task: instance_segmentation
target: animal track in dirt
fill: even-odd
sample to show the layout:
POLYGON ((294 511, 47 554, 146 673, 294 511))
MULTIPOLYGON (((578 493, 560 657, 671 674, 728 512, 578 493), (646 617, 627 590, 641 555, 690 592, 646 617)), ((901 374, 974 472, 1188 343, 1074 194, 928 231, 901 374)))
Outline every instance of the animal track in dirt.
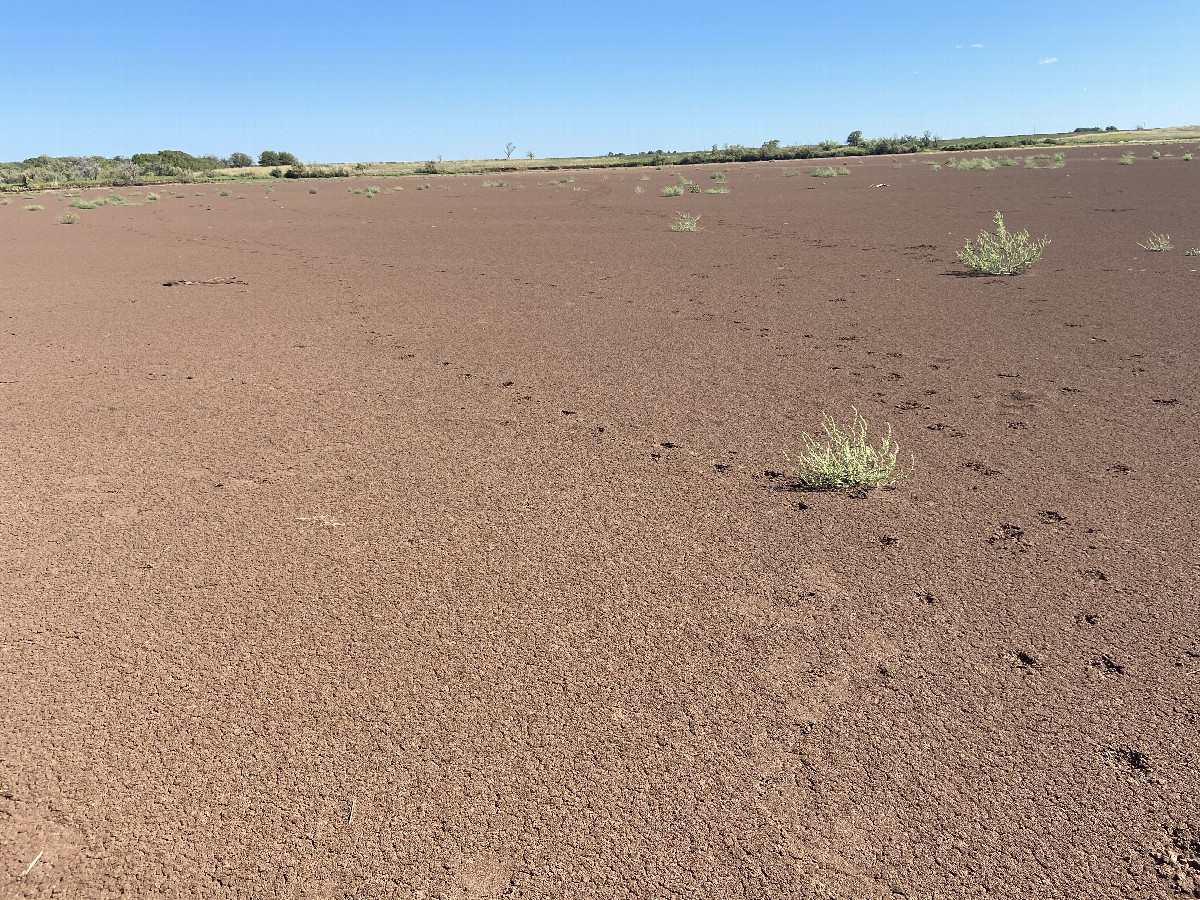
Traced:
POLYGON ((1002 474, 999 470, 991 468, 981 462, 973 461, 964 464, 964 468, 974 471, 986 477, 993 477, 1002 474))
POLYGON ((1151 857, 1158 865, 1157 874, 1160 879, 1169 882, 1170 888, 1175 894, 1185 897, 1200 897, 1200 827, 1192 825, 1176 825, 1164 828, 1166 834, 1162 849, 1151 853, 1151 857))
POLYGON ((1094 661, 1091 665, 1095 668, 1101 669, 1104 672, 1119 675, 1126 675, 1126 666, 1115 662, 1109 655, 1102 655, 1099 659, 1094 661))
POLYGON ((1104 751, 1106 755, 1124 765, 1134 772, 1144 774, 1150 771, 1151 765, 1149 756, 1143 751, 1133 747, 1126 746, 1122 747, 1111 747, 1104 751))
POLYGON ((1028 547, 1024 540, 1024 532, 1022 528, 1014 524, 1002 524, 988 540, 988 544, 1017 553, 1027 552, 1028 547))

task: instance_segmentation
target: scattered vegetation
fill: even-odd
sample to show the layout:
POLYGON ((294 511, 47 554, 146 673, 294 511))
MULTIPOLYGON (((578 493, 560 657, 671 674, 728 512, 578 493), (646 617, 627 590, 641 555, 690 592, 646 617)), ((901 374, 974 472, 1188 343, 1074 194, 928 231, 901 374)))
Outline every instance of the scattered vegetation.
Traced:
POLYGON ((500 188, 508 186, 508 182, 504 180, 497 180, 495 181, 485 181, 482 183, 482 187, 487 188, 500 188))
POLYGON ((315 187, 310 187, 308 191, 310 195, 314 195, 318 193, 318 189, 315 187))
POLYGON ((1161 154, 1158 150, 1152 151, 1151 158, 1156 160, 1161 158, 1161 154))
POLYGON ((102 203, 98 201, 90 201, 81 199, 77 199, 68 204, 70 207, 85 210, 90 210, 98 208, 102 203))
POLYGON ((635 187, 635 194, 644 194, 644 189, 639 185, 635 187))
POLYGON ((831 167, 816 168, 812 173, 812 176, 822 178, 836 177, 839 173, 831 167))
POLYGON ((915 467, 915 458, 907 471, 898 467, 898 446, 892 439, 892 429, 890 423, 879 447, 872 447, 867 438, 868 426, 855 408, 854 421, 844 432, 831 416, 823 415, 824 444, 806 433, 802 435, 804 450, 796 460, 784 453, 792 467, 792 474, 803 488, 809 490, 832 490, 846 488, 892 487, 909 476, 915 467))
POLYGON ((78 222, 79 218, 77 215, 68 213, 60 216, 58 220, 60 224, 74 224, 78 222))
POLYGON ((986 171, 990 171, 999 167, 999 164, 985 156, 965 159, 957 163, 956 167, 960 170, 969 170, 978 169, 986 171))
POLYGON ((1193 247, 1188 249, 1185 253, 1185 255, 1191 257, 1200 256, 1200 248, 1193 247))
POLYGON ((157 201, 159 198, 159 194, 152 192, 146 195, 146 201, 157 201))
POLYGON ((661 194, 664 197, 672 197, 681 196, 683 192, 682 188, 675 186, 670 186, 662 189, 661 194))
POLYGON ((1040 259, 1043 249, 1051 242, 1047 237, 1033 242, 1027 230, 1013 235, 1006 230, 1002 214, 997 210, 994 220, 997 227, 995 233, 981 232, 974 247, 969 240, 964 249, 957 254, 959 260, 973 272, 983 275, 1016 275, 1030 267, 1040 259))
POLYGON ((848 167, 842 166, 838 171, 838 175, 850 175, 851 171, 848 167))
POLYGON ((1121 156, 1119 162, 1120 165, 1133 165, 1135 157, 1133 153, 1126 153, 1121 156))
POLYGON ((24 205, 23 209, 26 211, 39 211, 45 208, 41 205, 34 204, 24 205))
POLYGON ((710 175, 710 179, 720 183, 724 183, 726 179, 726 172, 715 172, 710 175))
POLYGON ((702 229, 698 226, 699 215, 692 215, 681 212, 678 212, 675 219, 670 225, 670 230, 677 232, 694 232, 702 229))
POLYGON ((1193 157, 1193 153, 1187 153, 1182 156, 1183 161, 1191 161, 1193 157))
POLYGON ((707 189, 706 193, 711 194, 727 194, 731 192, 730 188, 725 186, 720 187, 707 189))
POLYGON ((1174 248, 1169 235, 1154 233, 1152 232, 1150 238, 1144 243, 1138 242, 1138 246, 1145 250, 1152 252, 1159 252, 1168 251, 1174 248))
POLYGON ((784 177, 796 177, 802 174, 798 169, 785 169, 783 172, 784 177))

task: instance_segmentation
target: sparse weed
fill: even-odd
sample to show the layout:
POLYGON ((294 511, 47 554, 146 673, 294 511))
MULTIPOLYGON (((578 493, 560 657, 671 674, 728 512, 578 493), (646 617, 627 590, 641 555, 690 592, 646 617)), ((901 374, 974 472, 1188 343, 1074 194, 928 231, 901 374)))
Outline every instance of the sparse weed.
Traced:
POLYGON ((1061 152, 1054 154, 1053 160, 1047 168, 1054 169, 1059 169, 1064 168, 1066 164, 1065 157, 1065 153, 1061 152))
POLYGON ((969 170, 978 169, 986 171, 990 171, 998 168, 998 164, 986 156, 966 159, 957 164, 958 170, 969 170))
POLYGON ((635 187, 635 194, 644 194, 644 189, 639 185, 635 187))
POLYGON ((1161 252, 1173 249, 1169 235, 1154 233, 1152 232, 1150 238, 1144 243, 1138 242, 1138 246, 1145 250, 1152 252, 1161 252))
POLYGON ((838 175, 850 175, 851 171, 848 167, 842 166, 838 171, 838 175))
POLYGON ((1152 152, 1151 157, 1152 159, 1156 160, 1161 158, 1161 153, 1156 150, 1152 152))
POLYGON ((783 172, 784 177, 796 177, 802 174, 799 170, 793 169, 785 169, 783 172))
POLYGON ((204 196, 203 192, 195 192, 194 196, 199 197, 200 197, 204 196))
POLYGON ((74 224, 78 222, 79 218, 76 214, 62 214, 58 220, 60 224, 74 224))
POLYGON ((818 168, 811 173, 813 177, 825 178, 836 177, 838 173, 836 170, 831 167, 821 167, 823 168, 818 168))
POLYGON ((726 176, 726 172, 715 172, 710 175, 711 180, 722 183, 725 182, 726 176))
POLYGON ((380 188, 376 186, 369 186, 364 189, 364 193, 369 196, 373 197, 380 192, 380 188))
POLYGON ((711 194, 727 194, 731 192, 730 188, 724 186, 716 188, 711 188, 706 191, 706 193, 711 194))
POLYGON ((1126 153, 1120 157, 1119 164, 1122 165, 1133 165, 1135 157, 1133 153, 1126 153))
POLYGON ((662 189, 661 194, 664 197, 672 197, 681 196, 683 192, 682 188, 675 186, 670 186, 662 189))
POLYGON ((152 192, 146 195, 146 201, 157 201, 159 198, 159 194, 152 192))
POLYGON ((692 183, 689 187, 689 191, 695 194, 702 193, 702 188, 698 185, 692 183))
POLYGON ((1185 253, 1186 256, 1193 257, 1200 256, 1200 248, 1193 247, 1188 249, 1185 253))
POLYGON ((1030 267, 1040 259, 1043 250, 1051 241, 1044 237, 1037 241, 1031 240, 1027 230, 1016 234, 1009 234, 1005 227, 1002 215, 998 210, 993 220, 997 227, 995 233, 981 232, 977 239, 978 247, 973 247, 970 241, 957 255, 960 262, 977 274, 990 275, 1015 275, 1030 267))
POLYGON ((315 187, 310 187, 308 191, 310 195, 314 195, 318 193, 318 189, 315 187))
POLYGON ((670 230, 677 232, 693 232, 701 230, 698 225, 699 215, 692 215, 681 212, 678 212, 675 220, 670 225, 670 230))
POLYGON ((11 204, 11 201, 7 199, 0 199, 0 206, 6 206, 11 204))
POLYGON ((89 210, 94 209, 101 205, 99 202, 90 201, 81 199, 77 199, 68 204, 71 207, 83 210, 89 210))
POLYGON ((891 438, 893 432, 889 423, 879 448, 873 447, 867 440, 867 424, 854 408, 854 421, 844 432, 830 415, 823 415, 824 444, 805 432, 802 436, 805 448, 796 461, 785 453, 785 457, 792 466, 792 473, 803 489, 810 490, 833 490, 847 488, 893 487, 910 475, 915 467, 915 457, 908 471, 898 467, 898 446, 891 438))
POLYGON ((643 181, 647 181, 651 180, 650 176, 648 175, 642 175, 639 180, 643 181))
POLYGON ((41 205, 34 204, 24 205, 23 209, 26 211, 39 211, 45 208, 41 205))
POLYGON ((1021 165, 1020 160, 1010 157, 999 157, 996 163, 1001 167, 1012 167, 1021 165))
POLYGON ((497 180, 495 181, 485 181, 482 183, 482 187, 487 188, 508 187, 507 181, 501 180, 497 180))
POLYGON ((222 197, 227 197, 231 196, 231 192, 227 190, 221 190, 217 193, 222 197))

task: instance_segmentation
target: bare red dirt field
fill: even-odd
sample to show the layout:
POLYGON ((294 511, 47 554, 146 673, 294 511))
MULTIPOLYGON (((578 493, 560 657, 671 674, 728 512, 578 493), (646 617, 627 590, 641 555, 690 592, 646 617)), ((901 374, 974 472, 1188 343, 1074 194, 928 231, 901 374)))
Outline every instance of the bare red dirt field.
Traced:
MULTIPOLYGON (((81 211, 78 225, 57 224, 66 202, 50 194, 0 207, 0 501, 0 680, 0 896, 18 898, 950 898, 1142 898, 1200 894, 1200 453, 1200 258, 1200 163, 1174 156, 1119 166, 1114 148, 1070 148, 1063 169, 933 170, 916 158, 848 161, 852 175, 818 180, 805 162, 723 166, 731 193, 660 197, 677 172, 644 170, 519 175, 486 190, 480 177, 411 179, 315 185, 184 186, 149 204, 81 211), (893 491, 797 492, 784 460, 828 413, 847 424, 855 406, 879 437, 887 422, 916 472, 893 491), (1009 228, 1053 239, 1040 264, 1019 278, 965 278, 955 255, 1000 209, 1009 228), (698 233, 668 230, 678 210, 701 215, 698 233), (1139 249, 1152 231, 1172 235, 1172 252, 1139 249)), ((712 166, 676 170, 708 189, 712 166)))

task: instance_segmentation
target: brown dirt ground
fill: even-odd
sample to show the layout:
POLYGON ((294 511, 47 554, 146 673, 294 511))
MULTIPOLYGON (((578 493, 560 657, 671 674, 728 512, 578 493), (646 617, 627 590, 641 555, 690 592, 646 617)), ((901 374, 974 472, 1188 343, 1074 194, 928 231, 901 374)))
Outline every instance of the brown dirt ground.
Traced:
MULTIPOLYGON (((1064 170, 932 171, 917 159, 850 161, 851 177, 811 179, 812 162, 725 166, 731 194, 661 198, 669 171, 518 175, 490 190, 477 178, 383 181, 377 198, 348 194, 345 182, 233 186, 230 198, 191 184, 147 206, 90 210, 66 228, 55 196, 37 214, 0 206, 0 505, 0 685, 0 896, 27 898, 603 898, 1158 897, 1200 891, 1200 591, 1196 532, 1200 495, 1200 261, 1182 252, 1200 241, 1200 164, 1172 156, 1119 167, 1114 148, 1069 149, 1064 170), (845 422, 853 405, 916 457, 916 474, 896 490, 852 496, 790 491, 783 458, 827 411, 845 422), (963 278, 954 253, 1002 210, 1009 226, 1053 238, 1039 267, 1019 278, 963 278), (675 210, 701 213, 700 233, 668 231, 675 210), (1174 236, 1172 253, 1139 250, 1151 230, 1174 236), (175 285, 233 276, 246 284, 175 285)), ((679 170, 707 189, 711 167, 679 170)))

